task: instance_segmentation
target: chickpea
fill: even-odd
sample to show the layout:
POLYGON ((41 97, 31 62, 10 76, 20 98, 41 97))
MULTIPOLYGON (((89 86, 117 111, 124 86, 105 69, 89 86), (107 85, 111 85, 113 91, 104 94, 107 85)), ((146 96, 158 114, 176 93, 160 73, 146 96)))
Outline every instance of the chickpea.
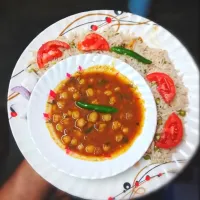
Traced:
POLYGON ((73 138, 71 141, 71 145, 76 146, 78 142, 76 138, 73 138))
POLYGON ((117 130, 121 127, 121 123, 118 121, 114 121, 112 124, 112 128, 113 130, 117 130))
POLYGON ((80 137, 83 135, 81 131, 77 130, 73 130, 73 134, 74 132, 75 136, 80 137))
POLYGON ((111 114, 103 114, 102 116, 102 120, 105 121, 110 121, 111 119, 111 114))
POLYGON ((109 101, 110 104, 113 105, 116 103, 116 98, 115 97, 111 97, 109 101))
POLYGON ((56 123, 60 121, 61 120, 61 116, 58 114, 54 114, 53 117, 53 122, 56 123))
POLYGON ((67 112, 68 116, 71 116, 72 115, 72 111, 68 110, 67 112))
POLYGON ((102 154, 102 149, 100 147, 96 147, 94 153, 95 155, 99 155, 102 154))
POLYGON ((83 128, 87 122, 86 121, 84 118, 81 118, 77 120, 76 124, 79 128, 83 128))
POLYGON ((73 119, 77 119, 81 116, 80 115, 79 111, 73 111, 72 113, 72 117, 73 119))
POLYGON ((107 90, 103 93, 108 96, 112 95, 112 91, 108 90, 107 90))
POLYGON ((68 110, 67 113, 63 113, 63 118, 66 118, 71 116, 72 114, 72 112, 68 110))
POLYGON ((98 117, 98 116, 97 112, 93 112, 89 114, 88 117, 88 121, 91 122, 95 123, 97 121, 98 117))
POLYGON ((63 109, 65 105, 65 102, 63 101, 58 101, 57 104, 58 108, 63 109))
POLYGON ((91 102, 93 104, 99 104, 98 100, 96 99, 91 102))
POLYGON ((70 118, 66 118, 61 121, 61 123, 65 125, 69 125, 70 123, 70 118))
POLYGON ((82 143, 80 144, 79 144, 77 148, 79 149, 77 150, 81 150, 80 151, 84 149, 84 145, 82 143))
POLYGON ((102 123, 103 124, 99 124, 98 132, 99 131, 101 132, 104 131, 104 129, 105 129, 107 125, 102 123))
POLYGON ((60 92, 61 92, 61 91, 65 85, 63 82, 62 84, 61 84, 57 87, 57 91, 60 92))
POLYGON ((106 152, 110 150, 111 146, 109 143, 105 143, 104 145, 103 143, 103 150, 106 152))
POLYGON ((114 90, 117 92, 121 91, 120 90, 120 87, 116 87, 114 90))
POLYGON ((83 80, 82 78, 79 82, 79 84, 83 85, 85 82, 84 78, 83 80))
POLYGON ((92 88, 88 88, 86 91, 87 96, 93 96, 94 94, 94 92, 92 88))
POLYGON ((56 130, 60 131, 61 132, 62 132, 64 128, 59 122, 56 126, 56 130))
POLYGON ((57 105, 52 105, 52 111, 56 111, 57 109, 57 105))
POLYGON ((125 127, 123 127, 122 130, 122 132, 126 134, 127 133, 129 132, 129 128, 125 127))
POLYGON ((61 137, 61 141, 65 144, 69 144, 71 140, 71 137, 67 135, 65 135, 61 137))
POLYGON ((131 120, 133 116, 131 113, 126 113, 126 118, 127 120, 131 120))
POLYGON ((116 142, 121 142, 123 138, 123 134, 117 134, 115 138, 116 142))
POLYGON ((68 96, 67 92, 63 92, 62 94, 61 92, 60 99, 67 99, 68 97, 68 96))
POLYGON ((88 153, 93 153, 95 149, 96 148, 92 145, 88 145, 87 147, 86 145, 85 151, 88 153))
POLYGON ((78 100, 80 97, 80 96, 79 92, 77 92, 73 94, 73 98, 74 100, 78 100))
POLYGON ((76 89, 72 86, 70 87, 68 87, 68 91, 71 92, 76 92, 76 89))

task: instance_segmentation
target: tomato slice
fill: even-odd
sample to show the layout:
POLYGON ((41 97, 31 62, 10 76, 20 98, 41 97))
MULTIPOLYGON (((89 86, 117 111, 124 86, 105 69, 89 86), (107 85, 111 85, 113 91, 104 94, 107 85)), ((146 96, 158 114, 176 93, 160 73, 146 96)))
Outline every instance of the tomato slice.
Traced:
POLYGON ((46 63, 56 58, 58 58, 62 56, 63 55, 62 51, 59 50, 59 48, 63 48, 68 49, 71 47, 66 43, 61 41, 56 40, 52 40, 52 41, 47 42, 40 47, 37 54, 37 61, 39 68, 43 68, 46 63))
POLYGON ((163 133, 162 133, 160 138, 155 144, 157 147, 167 149, 172 148, 176 146, 181 142, 183 135, 183 127, 181 119, 176 115, 178 114, 172 113, 167 120, 164 126, 163 133))
POLYGON ((70 47, 67 43, 57 40, 51 40, 53 41, 49 41, 42 45, 39 50, 41 49, 43 53, 44 52, 48 52, 50 49, 55 48, 62 48, 69 49, 70 47))
POLYGON ((164 73, 156 72, 154 73, 148 74, 146 77, 147 80, 151 82, 154 81, 158 84, 157 89, 160 94, 164 100, 165 102, 169 104, 174 98, 176 94, 176 89, 174 83, 174 82, 171 78, 171 77, 164 73))
POLYGON ((78 43, 78 49, 82 51, 88 51, 97 50, 108 51, 109 49, 109 45, 105 38, 104 38, 100 35, 95 33, 91 33, 89 34, 85 37, 84 41, 78 43))
POLYGON ((62 51, 60 51, 60 50, 55 48, 55 49, 48 50, 50 51, 47 53, 43 53, 42 60, 43 63, 46 63, 54 59, 58 58, 62 56, 62 51))

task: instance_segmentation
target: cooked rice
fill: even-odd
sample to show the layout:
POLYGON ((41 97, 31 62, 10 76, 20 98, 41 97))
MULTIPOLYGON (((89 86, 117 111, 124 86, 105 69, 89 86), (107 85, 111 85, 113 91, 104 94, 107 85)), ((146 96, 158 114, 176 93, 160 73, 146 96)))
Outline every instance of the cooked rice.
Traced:
MULTIPOLYGON (((156 85, 154 84, 148 83, 150 86, 153 94, 155 98, 160 98, 160 102, 157 106, 158 114, 158 118, 162 118, 162 125, 158 125, 157 128, 156 133, 159 134, 162 132, 163 125, 169 116, 172 112, 176 112, 181 109, 186 111, 188 106, 188 102, 187 89, 184 85, 181 77, 178 72, 174 67, 173 63, 169 59, 167 51, 159 49, 150 48, 143 42, 139 39, 127 34, 119 32, 117 33, 109 29, 99 33, 109 42, 110 46, 124 46, 128 45, 135 39, 136 42, 134 43, 133 50, 148 59, 152 61, 152 64, 148 65, 142 63, 133 58, 124 55, 120 55, 113 52, 96 51, 97 53, 101 53, 113 56, 127 63, 140 73, 144 78, 148 73, 155 72, 163 72, 169 75, 174 81, 176 88, 176 96, 172 103, 169 105, 164 102, 159 94, 156 89, 156 85)), ((37 65, 36 59, 36 55, 34 55, 35 59, 31 63, 30 67, 28 69, 29 72, 34 71, 40 76, 50 67, 55 64, 59 61, 71 56, 83 53, 79 51, 76 47, 77 43, 81 41, 88 32, 82 33, 72 32, 65 37, 63 36, 56 39, 67 42, 72 47, 68 50, 64 51, 63 57, 53 61, 49 62, 45 69, 39 69, 37 65)), ((154 151, 154 143, 153 141, 147 152, 151 158, 151 162, 155 163, 159 162, 166 162, 170 160, 174 150, 169 150, 161 149, 154 151)), ((184 124, 184 119, 180 116, 183 122, 184 124)))

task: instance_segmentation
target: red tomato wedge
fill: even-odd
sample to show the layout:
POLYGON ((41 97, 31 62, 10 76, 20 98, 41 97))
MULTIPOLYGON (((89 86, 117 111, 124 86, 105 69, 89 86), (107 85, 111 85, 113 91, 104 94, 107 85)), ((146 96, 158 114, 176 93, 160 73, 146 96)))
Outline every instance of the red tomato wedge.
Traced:
POLYGON ((40 47, 37 54, 37 61, 39 68, 43 68, 46 63, 54 59, 61 57, 63 54, 61 50, 58 49, 60 48, 69 49, 70 47, 67 43, 60 41, 56 40, 52 40, 52 41, 47 42, 40 47))
POLYGON ((63 51, 59 51, 61 50, 55 48, 55 49, 48 50, 50 51, 47 53, 43 53, 43 54, 41 59, 43 63, 46 63, 54 59, 61 57, 63 55, 62 52, 63 51))
POLYGON ((87 35, 83 41, 78 43, 78 49, 82 51, 88 51, 97 50, 108 51, 110 49, 109 46, 108 42, 100 35, 95 33, 91 33, 87 35))
POLYGON ((48 52, 50 49, 55 48, 62 48, 69 49, 70 47, 67 43, 57 40, 51 40, 53 41, 49 41, 42 45, 39 50, 39 52, 41 48, 42 52, 48 52))
POLYGON ((147 80, 151 82, 154 81, 155 81, 158 86, 157 85, 157 89, 160 94, 164 100, 165 102, 169 104, 174 98, 176 94, 176 89, 174 83, 174 82, 167 74, 158 72, 156 72, 154 73, 148 74, 146 77, 147 80))
POLYGON ((172 113, 167 120, 164 126, 163 133, 162 133, 160 138, 155 144, 157 147, 167 149, 172 148, 176 146, 181 142, 183 135, 183 127, 181 119, 176 115, 178 114, 172 113))

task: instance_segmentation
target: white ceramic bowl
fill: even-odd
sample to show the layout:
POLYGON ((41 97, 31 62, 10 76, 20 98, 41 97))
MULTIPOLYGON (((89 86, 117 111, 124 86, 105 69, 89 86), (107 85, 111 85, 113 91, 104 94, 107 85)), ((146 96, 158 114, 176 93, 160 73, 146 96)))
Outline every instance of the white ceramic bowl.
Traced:
POLYGON ((112 176, 124 171, 135 164, 145 153, 153 139, 155 132, 157 120, 157 112, 154 98, 149 87, 141 75, 130 66, 127 64, 119 60, 109 56, 100 54, 81 54, 83 55, 72 56, 57 64, 45 73, 35 86, 30 99, 28 107, 28 125, 31 137, 35 144, 38 150, 46 160, 48 160, 50 164, 69 175, 85 179, 100 179, 112 176), (43 117, 48 96, 50 89, 54 89, 60 81, 66 79, 66 73, 74 74, 80 65, 84 69, 97 65, 108 65, 113 66, 117 69, 122 74, 129 78, 138 88, 144 101, 145 115, 144 125, 141 133, 134 142, 132 146, 123 154, 110 160, 101 161, 95 162, 82 160, 74 158, 68 155, 61 149, 56 144, 52 139, 46 126, 43 117))

